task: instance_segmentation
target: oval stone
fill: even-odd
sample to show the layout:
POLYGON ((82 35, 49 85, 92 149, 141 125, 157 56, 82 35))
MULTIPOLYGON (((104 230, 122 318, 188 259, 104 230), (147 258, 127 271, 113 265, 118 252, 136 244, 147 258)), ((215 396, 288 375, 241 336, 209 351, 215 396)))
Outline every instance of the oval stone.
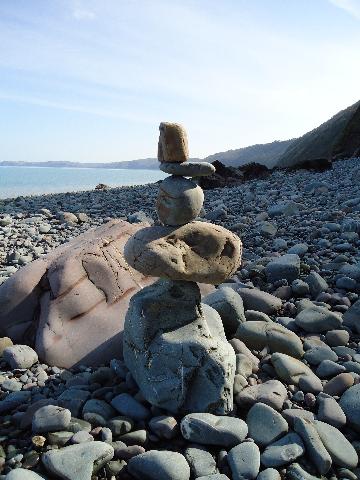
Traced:
POLYGON ((212 284, 220 284, 235 273, 241 261, 242 247, 241 241, 235 234, 220 226, 195 221, 177 228, 157 226, 144 228, 139 231, 129 239, 124 248, 124 256, 129 265, 143 273, 175 280, 182 280, 212 284))
POLYGON ((204 194, 201 188, 192 180, 177 176, 171 176, 162 181, 160 185, 156 205, 157 213, 160 221, 165 225, 169 225, 174 226, 179 225, 183 225, 192 221, 198 216, 202 207, 204 199, 204 194))

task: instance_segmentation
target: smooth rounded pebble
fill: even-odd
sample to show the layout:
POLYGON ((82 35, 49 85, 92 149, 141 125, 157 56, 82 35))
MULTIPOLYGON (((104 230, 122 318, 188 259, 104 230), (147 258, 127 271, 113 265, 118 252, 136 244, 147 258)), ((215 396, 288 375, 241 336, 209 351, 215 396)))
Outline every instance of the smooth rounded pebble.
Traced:
POLYGON ((144 420, 150 417, 150 411, 143 405, 127 393, 124 393, 114 397, 111 401, 111 405, 121 414, 127 416, 136 421, 144 420))
POLYGON ((48 405, 40 408, 35 412, 33 417, 32 424, 32 431, 35 433, 39 433, 54 432, 62 430, 66 430, 70 423, 71 419, 71 414, 70 410, 57 406, 52 405, 48 405))
POLYGON ((183 437, 187 440, 197 443, 207 445, 218 445, 227 448, 233 447, 243 441, 246 437, 248 433, 248 428, 246 423, 239 418, 223 416, 217 416, 206 413, 193 413, 185 416, 181 422, 180 426, 183 437))
POLYGON ((346 416, 348 424, 356 431, 360 432, 360 407, 359 409, 360 401, 360 384, 352 386, 346 390, 341 397, 339 404, 346 416))
POLYGON ((305 448, 302 440, 300 436, 293 432, 291 432, 286 435, 272 444, 268 445, 261 455, 261 463, 266 467, 281 467, 290 463, 302 456, 305 452, 305 448))
POLYGON ((261 384, 258 384, 247 387, 242 390, 235 398, 236 402, 240 405, 245 404, 252 405, 255 403, 260 402, 265 404, 277 410, 281 410, 282 407, 287 397, 287 391, 283 384, 278 380, 269 380, 261 384))
POLYGON ((12 369, 28 369, 38 361, 38 356, 36 352, 30 347, 26 345, 14 345, 8 347, 4 349, 3 353, 3 357, 5 361, 9 364, 12 369))
MULTIPOLYGON (((354 377, 349 373, 345 372, 339 374, 331 379, 328 383, 325 384, 324 388, 324 392, 332 396, 337 395, 341 395, 348 389, 353 386, 354 382, 354 377)), ((360 420, 359 422, 359 429, 360 427, 360 420)))
POLYGON ((198 446, 193 445, 185 449, 184 455, 190 467, 192 477, 196 478, 198 477, 210 475, 217 473, 217 469, 216 462, 214 458, 211 453, 207 451, 206 447, 198 446))
POLYGON ((259 472, 260 466, 260 452, 258 446, 252 442, 244 442, 232 448, 228 453, 227 460, 231 470, 233 480, 252 480, 256 478, 259 472))
POLYGON ((46 470, 50 473, 64 480, 91 480, 92 474, 102 467, 101 466, 112 459, 114 455, 114 450, 112 446, 106 443, 95 441, 65 447, 58 450, 51 450, 43 454, 41 458, 46 470))
POLYGON ((350 468, 356 468, 358 461, 358 456, 353 446, 338 429, 326 423, 316 420, 314 423, 316 429, 325 447, 333 460, 333 463, 341 467, 350 468))
POLYGON ((19 468, 15 468, 17 469, 12 470, 6 475, 5 480, 43 480, 44 477, 43 477, 36 473, 27 469, 19 468))
POLYGON ((216 171, 215 167, 211 164, 207 162, 189 162, 179 163, 161 162, 159 165, 160 170, 171 175, 177 175, 187 177, 194 177, 207 176, 212 174, 216 171))
POLYGON ((161 182, 156 202, 156 208, 159 219, 162 224, 172 226, 183 225, 195 219, 199 214, 203 204, 204 198, 203 190, 192 180, 176 176, 170 176, 161 182))
POLYGON ((327 309, 322 307, 314 306, 315 307, 306 308, 303 310, 296 316, 295 321, 298 326, 307 332, 313 333, 322 332, 327 332, 328 330, 339 329, 342 324, 342 319, 340 315, 327 309))
POLYGON ((179 453, 170 451, 161 451, 151 450, 131 458, 128 463, 128 472, 138 480, 163 480, 189 480, 190 476, 190 468, 184 456, 179 453))
POLYGON ((281 480, 281 478, 279 473, 276 469, 270 468, 268 468, 259 473, 256 480, 281 480))
POLYGON ((288 432, 288 424, 281 414, 277 412, 272 408, 265 404, 261 403, 258 403, 253 405, 249 411, 246 420, 249 431, 249 436, 260 446, 266 446, 275 441, 288 432))
POLYGON ((233 336, 240 324, 246 322, 244 310, 243 301, 241 297, 237 292, 230 288, 225 287, 219 289, 219 288, 207 295, 202 301, 216 310, 221 317, 224 327, 225 332, 228 337, 233 336))

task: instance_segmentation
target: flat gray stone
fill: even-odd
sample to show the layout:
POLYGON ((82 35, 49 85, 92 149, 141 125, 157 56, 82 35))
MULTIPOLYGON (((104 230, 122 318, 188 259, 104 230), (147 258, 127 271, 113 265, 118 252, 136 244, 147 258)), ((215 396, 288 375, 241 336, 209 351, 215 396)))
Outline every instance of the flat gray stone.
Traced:
POLYGON ((151 450, 135 456, 130 459, 128 463, 128 472, 138 480, 144 480, 145 478, 148 480, 190 480, 190 468, 184 456, 179 453, 170 451, 161 451, 151 450))
POLYGON ((281 480, 281 478, 279 473, 276 469, 270 468, 268 468, 259 473, 256 480, 281 480))
POLYGON ((282 467, 296 460, 304 454, 305 450, 304 444, 300 436, 293 432, 291 432, 280 439, 267 446, 261 456, 261 463, 266 467, 282 467))
POLYGON ((277 440, 288 432, 288 424, 281 414, 266 404, 261 403, 257 403, 252 406, 247 415, 246 421, 249 431, 249 436, 261 447, 266 446, 277 440))
MULTIPOLYGON (((212 307, 200 303, 200 292, 197 284, 190 282, 176 282, 161 280, 132 297, 126 318, 124 334, 124 359, 144 397, 148 402, 172 413, 207 412, 222 414, 232 411, 233 403, 232 394, 235 370, 235 352, 227 341, 220 316, 212 307)), ((129 415, 123 411, 119 413, 129 415)))
POLYGON ((92 475, 106 463, 112 459, 114 455, 114 450, 112 446, 103 442, 94 441, 65 447, 58 450, 51 450, 43 454, 41 458, 43 464, 48 472, 64 480, 91 480, 92 475))
POLYGON ((342 365, 331 360, 322 360, 318 366, 316 370, 316 375, 320 378, 325 378, 332 377, 346 371, 346 368, 342 365))
POLYGON ((343 427, 346 423, 346 416, 339 404, 334 398, 328 396, 323 394, 319 394, 317 398, 318 408, 317 416, 317 420, 324 422, 333 426, 334 427, 339 428, 343 427))
POLYGON ((306 471, 297 463, 292 463, 287 469, 287 475, 289 479, 290 480, 322 480, 318 477, 316 477, 310 474, 306 471))
POLYGON ((315 365, 316 366, 320 364, 324 360, 329 360, 335 362, 338 360, 338 356, 336 354, 331 348, 326 345, 322 346, 314 346, 306 351, 303 358, 311 365, 315 365))
POLYGON ((216 171, 215 167, 211 164, 207 162, 185 162, 181 163, 161 162, 159 165, 160 170, 171 175, 177 175, 187 177, 194 177, 207 176, 212 174, 216 171))
POLYGON ((343 317, 343 325, 349 328, 356 333, 360 333, 360 300, 357 300, 345 313, 343 317))
POLYGON ((312 297, 315 298, 322 292, 326 291, 329 288, 327 283, 317 272, 313 271, 305 278, 305 281, 309 286, 312 297))
POLYGON ((258 475, 260 468, 260 452, 258 446, 252 442, 244 442, 232 448, 228 453, 227 460, 231 470, 233 480, 254 480, 258 475))
POLYGON ((342 320, 341 316, 337 313, 332 312, 327 309, 322 307, 314 306, 315 307, 310 307, 303 310, 296 316, 295 321, 298 326, 307 332, 313 333, 326 332, 329 330, 336 329, 340 328, 342 324, 342 320))
POLYGON ((248 428, 246 423, 242 420, 236 417, 218 416, 206 413, 193 413, 185 416, 182 420, 180 426, 183 437, 189 441, 205 445, 217 445, 226 448, 230 448, 238 444, 244 440, 248 433, 248 428))
POLYGON ((280 310, 282 306, 282 302, 280 298, 274 296, 268 293, 255 288, 240 288, 236 290, 242 298, 244 303, 245 310, 253 310, 260 311, 266 314, 271 315, 276 314, 280 310))

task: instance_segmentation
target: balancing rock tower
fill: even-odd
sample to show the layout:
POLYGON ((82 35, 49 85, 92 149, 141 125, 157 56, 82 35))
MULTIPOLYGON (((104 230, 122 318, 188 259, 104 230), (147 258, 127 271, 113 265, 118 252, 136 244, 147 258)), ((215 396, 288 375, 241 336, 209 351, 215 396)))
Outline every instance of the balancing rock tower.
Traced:
POLYGON ((161 170, 171 175, 161 182, 156 207, 161 225, 143 228, 134 234, 125 245, 124 255, 127 262, 138 271, 146 275, 161 277, 153 284, 143 289, 132 297, 125 321, 123 350, 125 362, 146 400, 152 404, 174 413, 206 412, 221 414, 230 412, 233 407, 233 386, 235 367, 235 354, 231 345, 227 342, 220 316, 212 307, 201 303, 201 296, 197 282, 216 285, 223 282, 236 272, 241 260, 242 244, 236 235, 222 227, 196 220, 203 205, 204 195, 202 189, 189 177, 208 176, 216 170, 208 163, 190 163, 186 133, 179 124, 161 122, 158 155, 161 170))

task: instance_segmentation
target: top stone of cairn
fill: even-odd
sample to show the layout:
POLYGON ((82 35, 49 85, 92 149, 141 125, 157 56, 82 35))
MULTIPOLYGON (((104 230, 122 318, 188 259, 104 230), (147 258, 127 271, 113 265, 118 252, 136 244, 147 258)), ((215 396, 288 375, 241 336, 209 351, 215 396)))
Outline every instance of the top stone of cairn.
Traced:
POLYGON ((185 162, 189 159, 189 155, 187 135, 185 130, 181 125, 176 123, 162 122, 159 127, 160 133, 158 147, 158 160, 162 163, 166 162, 169 163, 181 163, 185 162))

